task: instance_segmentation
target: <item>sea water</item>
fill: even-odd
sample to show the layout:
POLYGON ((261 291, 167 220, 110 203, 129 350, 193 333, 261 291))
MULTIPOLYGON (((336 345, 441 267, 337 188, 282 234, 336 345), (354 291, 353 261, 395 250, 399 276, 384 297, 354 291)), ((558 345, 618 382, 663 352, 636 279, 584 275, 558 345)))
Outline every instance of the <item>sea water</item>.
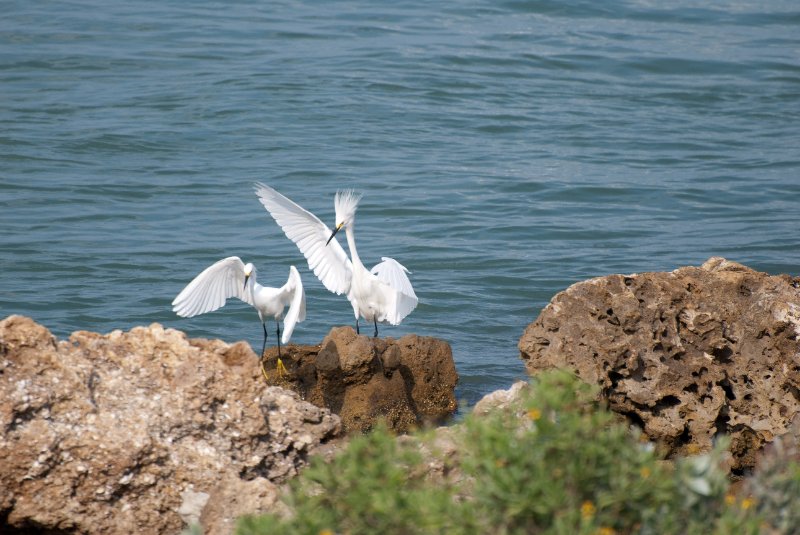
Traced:
POLYGON ((734 2, 566 1, 562 0, 434 2, 140 1, 5 2, 0 23, 0 316, 24 313, 63 338, 78 329, 105 332, 158 322, 199 337, 245 340, 260 349, 262 331, 255 311, 239 301, 208 315, 183 320, 171 312, 170 301, 197 273, 218 259, 235 254, 257 265, 261 284, 282 285, 292 264, 299 268, 307 290, 308 317, 294 332, 294 343, 317 344, 333 326, 355 323, 347 299, 328 293, 253 194, 252 183, 263 180, 334 226, 333 194, 346 186, 363 192, 355 232, 361 258, 370 266, 389 255, 409 268, 420 306, 399 326, 380 326, 381 335, 399 337, 409 332, 441 338, 451 343, 460 378, 458 398, 468 403, 525 375, 517 350, 518 337, 554 295, 577 281, 606 274, 669 270, 719 255, 769 273, 800 273, 800 4, 794 1, 734 2))

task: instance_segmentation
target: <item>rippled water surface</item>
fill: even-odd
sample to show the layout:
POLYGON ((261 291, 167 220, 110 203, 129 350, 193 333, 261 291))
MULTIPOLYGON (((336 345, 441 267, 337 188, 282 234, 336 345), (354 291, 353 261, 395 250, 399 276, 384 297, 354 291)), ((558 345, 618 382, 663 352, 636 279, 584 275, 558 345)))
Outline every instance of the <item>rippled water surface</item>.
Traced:
POLYGON ((560 1, 350 2, 103 2, 6 2, 0 28, 0 315, 28 314, 62 338, 79 328, 103 332, 157 322, 187 331, 191 336, 247 340, 258 349, 262 336, 256 313, 240 302, 199 318, 179 319, 170 311, 170 301, 195 274, 217 259, 234 254, 257 264, 261 283, 282 284, 292 263, 300 267, 308 294, 308 319, 295 330, 295 343, 318 343, 333 325, 352 324, 352 310, 344 298, 327 292, 252 193, 252 182, 265 181, 333 225, 333 193, 349 186, 364 192, 356 228, 360 256, 370 265, 390 255, 409 267, 421 305, 399 327, 383 326, 382 334, 398 337, 411 332, 450 341, 461 377, 458 396, 469 403, 525 374, 515 346, 522 332, 554 294, 576 281, 605 274, 671 269, 721 255, 771 273, 800 273, 800 5, 793 1, 741 2, 560 1))

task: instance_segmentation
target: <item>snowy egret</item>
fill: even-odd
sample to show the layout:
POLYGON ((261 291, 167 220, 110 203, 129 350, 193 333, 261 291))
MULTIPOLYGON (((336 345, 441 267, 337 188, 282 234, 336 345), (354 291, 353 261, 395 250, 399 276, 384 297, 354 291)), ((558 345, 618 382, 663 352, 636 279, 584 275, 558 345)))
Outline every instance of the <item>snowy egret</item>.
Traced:
POLYGON ((286 284, 279 288, 261 286, 257 281, 256 268, 252 263, 245 264, 238 256, 231 256, 214 263, 199 274, 172 301, 173 309, 180 317, 190 317, 219 309, 225 304, 228 298, 235 297, 253 306, 257 311, 262 324, 264 338, 260 355, 263 357, 267 339, 266 320, 271 316, 276 320, 278 344, 278 361, 277 368, 279 373, 286 372, 280 357, 280 345, 288 343, 296 324, 305 320, 305 296, 301 278, 295 266, 291 266, 286 284), (283 318, 284 326, 281 336, 280 322, 283 318), (284 309, 288 305, 288 313, 284 316, 284 309))
POLYGON ((290 239, 294 242, 307 259, 309 267, 329 291, 338 294, 346 294, 353 308, 356 320, 356 330, 359 334, 359 316, 375 325, 374 337, 378 336, 377 322, 386 322, 397 326, 416 306, 418 301, 407 275, 408 270, 393 258, 383 257, 381 262, 368 271, 362 263, 356 249, 353 231, 356 211, 360 196, 349 190, 337 192, 334 203, 336 222, 333 231, 318 218, 272 188, 260 183, 255 183, 255 190, 261 202, 290 239), (350 254, 350 259, 334 236, 344 227, 350 254))

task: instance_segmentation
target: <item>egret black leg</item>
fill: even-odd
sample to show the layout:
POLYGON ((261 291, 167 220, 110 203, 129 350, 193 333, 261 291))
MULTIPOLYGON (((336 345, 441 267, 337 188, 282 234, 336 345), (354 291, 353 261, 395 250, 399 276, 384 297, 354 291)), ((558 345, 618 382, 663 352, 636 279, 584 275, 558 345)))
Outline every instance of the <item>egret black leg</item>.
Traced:
POLYGON ((264 354, 266 345, 267 337, 267 331, 265 323, 263 321, 262 326, 264 333, 264 338, 261 353, 259 357, 261 371, 263 376, 269 383, 269 378, 266 371, 264 367, 264 354))
POLYGON ((278 357, 282 356, 281 355, 280 346, 281 340, 280 323, 276 320, 277 334, 278 353, 278 357))
POLYGON ((359 334, 360 334, 359 327, 359 320, 357 316, 356 319, 356 333, 359 334))
POLYGON ((375 327, 374 333, 374 337, 377 338, 378 336, 378 329, 376 315, 374 318, 374 329, 375 327))
POLYGON ((264 331, 264 336, 261 353, 260 355, 263 357, 266 345, 267 337, 267 331, 265 323, 262 323, 263 333, 264 331))

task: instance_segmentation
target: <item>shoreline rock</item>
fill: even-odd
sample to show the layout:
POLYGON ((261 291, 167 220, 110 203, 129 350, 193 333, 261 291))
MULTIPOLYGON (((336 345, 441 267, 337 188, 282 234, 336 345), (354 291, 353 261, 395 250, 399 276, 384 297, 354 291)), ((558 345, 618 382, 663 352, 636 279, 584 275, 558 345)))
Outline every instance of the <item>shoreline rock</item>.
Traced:
POLYGON ((716 435, 729 434, 736 473, 753 467, 759 448, 787 431, 800 410, 800 278, 786 275, 771 276, 715 256, 699 267, 683 267, 670 272, 612 275, 577 283, 555 296, 534 322, 527 327, 519 342, 520 355, 530 374, 553 367, 573 369, 585 382, 600 385, 611 408, 642 427, 649 438, 665 446, 670 455, 709 450, 716 435))
POLYGON ((207 525, 232 527, 237 515, 269 508, 277 502, 278 485, 297 474, 310 455, 343 436, 339 417, 300 399, 295 393, 264 385, 256 359, 246 344, 187 339, 184 333, 155 324, 102 335, 84 331, 74 332, 67 341, 57 341, 46 328, 25 317, 11 316, 0 322, 0 486, 0 520, 10 528, 44 531, 108 534, 123 533, 179 533, 186 521, 201 520, 207 525))
MULTIPOLYGON (((305 399, 318 406, 325 407, 341 417, 346 432, 366 432, 382 418, 393 431, 404 433, 418 427, 442 424, 457 410, 455 388, 458 378, 450 346, 442 340, 410 334, 396 340, 390 337, 378 339, 363 335, 357 335, 351 326, 333 328, 319 346, 290 345, 283 348, 282 360, 289 371, 289 376, 283 380, 276 380, 276 384, 292 389, 305 399)), ((269 348, 265 356, 266 366, 271 377, 276 377, 277 348, 269 348)))
POLYGON ((11 529, 108 534, 123 533, 178 533, 186 524, 201 523, 206 533, 231 533, 238 515, 285 509, 278 497, 282 485, 297 474, 312 454, 331 455, 346 438, 343 420, 353 432, 369 429, 382 416, 399 432, 447 417, 456 408, 454 389, 457 376, 449 345, 440 340, 409 335, 397 340, 356 336, 350 327, 332 330, 320 346, 289 346, 283 361, 298 373, 300 393, 265 384, 257 357, 248 344, 188 338, 185 333, 156 324, 104 334, 76 330, 67 340, 58 341, 46 328, 23 316, 9 316, 0 322, 0 490, 0 531, 11 529))

